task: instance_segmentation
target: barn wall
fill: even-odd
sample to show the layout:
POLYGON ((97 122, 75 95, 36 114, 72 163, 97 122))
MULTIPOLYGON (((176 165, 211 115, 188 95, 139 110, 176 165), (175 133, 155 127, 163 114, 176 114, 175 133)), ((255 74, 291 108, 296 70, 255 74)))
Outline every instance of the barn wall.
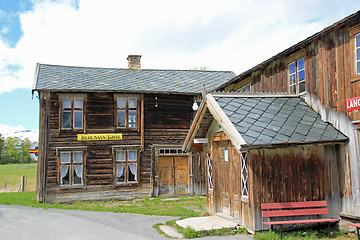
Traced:
POLYGON ((261 222, 270 220, 261 218, 261 203, 285 202, 304 201, 326 200, 328 203, 329 213, 328 217, 339 218, 339 209, 341 209, 341 198, 345 193, 342 159, 344 149, 343 145, 306 145, 300 146, 266 149, 253 149, 249 151, 249 163, 251 167, 252 175, 252 179, 250 183, 252 191, 251 200, 254 213, 255 231, 269 229, 269 225, 263 225, 261 222))

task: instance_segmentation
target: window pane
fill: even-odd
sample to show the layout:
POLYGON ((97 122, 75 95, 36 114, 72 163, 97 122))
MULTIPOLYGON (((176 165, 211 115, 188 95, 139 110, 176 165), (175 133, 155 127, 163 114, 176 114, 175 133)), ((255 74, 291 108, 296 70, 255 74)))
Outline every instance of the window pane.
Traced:
POLYGON ((128 163, 128 181, 137 181, 137 164, 135 163, 128 163))
POLYGON ((356 66, 357 64, 357 72, 355 73, 360 74, 360 61, 358 62, 357 62, 356 66))
POLYGON ((71 108, 71 98, 64 98, 63 101, 63 108, 71 108))
POLYGON ((129 108, 136 108, 137 106, 137 99, 135 98, 129 98, 128 102, 129 100, 129 108))
POLYGON ((296 93, 296 85, 292 85, 291 87, 290 85, 290 92, 292 93, 296 93))
POLYGON ((60 184, 63 185, 69 185, 70 183, 70 182, 69 165, 64 165, 66 166, 60 166, 60 182, 61 180, 60 184))
POLYGON ((119 161, 126 161, 126 159, 125 150, 119 150, 117 151, 116 152, 116 160, 119 161))
POLYGON ((359 33, 356 37, 356 48, 360 47, 360 35, 359 33))
POLYGON ((129 110, 129 116, 128 120, 129 128, 136 128, 136 110, 129 110))
POLYGON ((136 161, 137 159, 137 151, 135 150, 129 150, 128 153, 128 160, 131 161, 136 161))
POLYGON ((62 128, 71 128, 71 111, 63 111, 63 117, 62 128))
POLYGON ((293 74, 289 76, 290 80, 290 85, 296 84, 296 76, 297 75, 293 74))
POLYGON ((74 128, 83 128, 83 111, 79 111, 78 110, 74 111, 74 128))
POLYGON ((305 68, 304 62, 304 58, 301 59, 297 61, 298 66, 298 70, 301 70, 305 68))
POLYGON ((300 82, 300 81, 305 79, 305 70, 302 70, 298 72, 298 74, 299 80, 298 78, 299 82, 300 82))
POLYGON ((117 182, 125 182, 125 163, 118 163, 120 164, 116 164, 116 174, 117 182))
POLYGON ((118 97, 117 100, 117 107, 120 108, 126 108, 126 98, 124 98, 118 97))
POLYGON ((73 152, 73 162, 76 163, 82 163, 83 161, 83 156, 82 152, 73 152))
POLYGON ((62 152, 64 153, 60 153, 60 162, 63 163, 70 163, 70 153, 68 152, 62 152))
POLYGON ((83 108, 83 99, 79 98, 77 99, 75 99, 74 102, 74 108, 83 108))
POLYGON ((289 63, 289 75, 290 75, 296 72, 295 63, 291 63, 290 65, 289 63))
POLYGON ((360 48, 356 49, 356 60, 359 61, 360 59, 360 48))
POLYGON ((82 178, 83 170, 83 166, 81 165, 74 165, 73 168, 73 184, 82 184, 82 178))
POLYGON ((126 111, 124 110, 118 110, 117 113, 118 114, 117 119, 118 117, 117 122, 117 127, 125 127, 125 119, 126 111))
POLYGON ((299 82, 299 93, 301 93, 305 92, 306 88, 305 81, 301 81, 303 82, 299 82))

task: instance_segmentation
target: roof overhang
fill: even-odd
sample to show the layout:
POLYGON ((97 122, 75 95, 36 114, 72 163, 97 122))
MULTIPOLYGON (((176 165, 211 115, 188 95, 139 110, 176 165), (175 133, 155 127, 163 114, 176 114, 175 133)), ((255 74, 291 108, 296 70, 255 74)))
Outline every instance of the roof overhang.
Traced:
POLYGON ((222 130, 237 150, 240 151, 242 145, 246 145, 246 142, 229 119, 211 94, 207 94, 200 107, 196 115, 185 140, 183 146, 183 151, 189 151, 194 143, 195 136, 200 127, 200 124, 205 115, 207 109, 214 118, 221 126, 222 130))

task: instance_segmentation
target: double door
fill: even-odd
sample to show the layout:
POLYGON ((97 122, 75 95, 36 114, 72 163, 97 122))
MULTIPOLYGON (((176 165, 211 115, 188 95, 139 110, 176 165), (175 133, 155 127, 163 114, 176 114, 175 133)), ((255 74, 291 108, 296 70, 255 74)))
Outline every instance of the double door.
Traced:
POLYGON ((158 156, 159 186, 159 194, 166 195, 189 194, 189 161, 188 156, 158 156))

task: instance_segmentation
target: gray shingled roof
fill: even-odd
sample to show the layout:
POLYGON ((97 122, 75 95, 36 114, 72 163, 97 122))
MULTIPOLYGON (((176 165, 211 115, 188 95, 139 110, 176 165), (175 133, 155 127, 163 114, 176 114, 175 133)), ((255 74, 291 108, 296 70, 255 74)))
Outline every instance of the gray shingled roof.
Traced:
POLYGON ((37 72, 35 80, 34 90, 56 90, 65 91, 69 90, 86 91, 113 91, 136 92, 158 92, 181 93, 201 93, 205 85, 206 90, 210 91, 221 85, 235 76, 234 72, 228 71, 206 71, 184 70, 136 70, 109 68, 76 67, 38 64, 37 72))
POLYGON ((321 120, 321 116, 312 109, 304 102, 300 98, 294 97, 214 97, 214 98, 223 110, 248 145, 262 145, 292 143, 323 142, 334 141, 345 141, 349 139, 346 136, 332 126, 332 125, 321 120))

